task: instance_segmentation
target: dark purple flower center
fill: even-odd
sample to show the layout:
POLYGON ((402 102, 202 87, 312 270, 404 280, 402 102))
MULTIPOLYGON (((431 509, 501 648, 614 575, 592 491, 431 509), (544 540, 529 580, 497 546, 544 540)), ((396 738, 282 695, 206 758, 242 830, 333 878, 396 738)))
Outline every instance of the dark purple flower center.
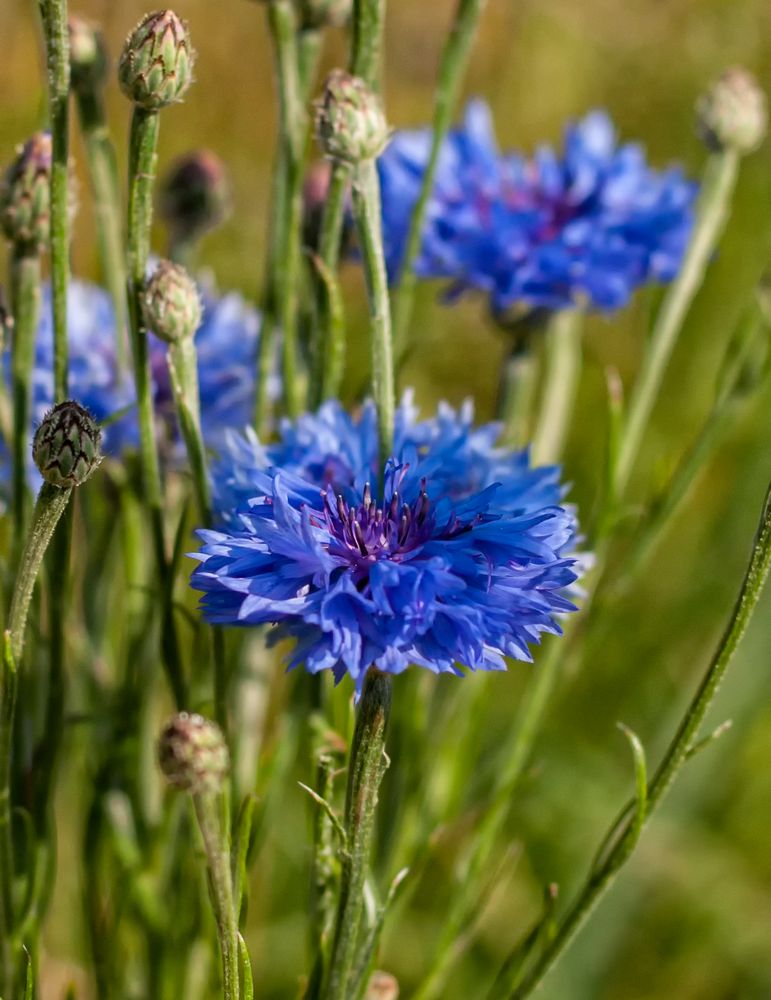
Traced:
POLYGON ((402 502, 398 492, 394 492, 389 504, 380 507, 373 501, 369 484, 365 486, 362 503, 351 507, 340 494, 334 500, 327 491, 323 491, 325 522, 331 538, 329 545, 330 554, 344 557, 353 565, 356 583, 366 580, 372 563, 385 559, 398 561, 422 545, 432 534, 434 521, 423 480, 418 498, 410 504, 402 502))

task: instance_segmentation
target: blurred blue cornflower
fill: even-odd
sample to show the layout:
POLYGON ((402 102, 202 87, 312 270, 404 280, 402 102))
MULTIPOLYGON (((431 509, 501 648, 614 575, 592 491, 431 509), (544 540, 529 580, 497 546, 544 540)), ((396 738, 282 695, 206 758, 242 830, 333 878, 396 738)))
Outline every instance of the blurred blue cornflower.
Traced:
POLYGON ((456 411, 444 405, 436 418, 420 422, 408 396, 399 408, 394 455, 385 465, 382 491, 378 497, 377 432, 374 407, 368 403, 354 419, 336 401, 283 427, 280 443, 263 448, 253 434, 231 436, 214 474, 215 500, 223 530, 200 532, 203 544, 191 583, 202 595, 202 608, 208 622, 244 625, 277 624, 272 637, 297 639, 289 666, 305 665, 312 674, 330 668, 338 681, 348 672, 359 690, 370 665, 397 674, 413 663, 438 673, 505 669, 504 657, 531 660, 528 644, 537 643, 542 632, 560 632, 556 616, 574 609, 569 592, 578 575, 575 513, 563 504, 558 467, 530 469, 527 452, 511 452, 495 446, 499 426, 473 427, 471 406, 456 411))
MULTIPOLYGON (((88 408, 98 421, 108 421, 103 432, 103 453, 109 456, 119 456, 127 449, 137 447, 139 440, 133 377, 129 360, 122 371, 116 356, 114 312, 109 294, 97 285, 73 279, 68 291, 69 394, 88 408)), ((203 430, 207 444, 214 447, 221 443, 226 428, 245 425, 253 416, 256 361, 260 325, 259 314, 234 292, 219 298, 205 288, 202 292, 203 322, 196 335, 203 430)), ((45 289, 37 334, 33 378, 33 427, 38 424, 53 402, 53 335, 50 304, 50 289, 45 289)), ((164 343, 150 335, 150 361, 159 436, 167 450, 179 450, 178 437, 164 343)), ((10 353, 3 358, 6 381, 10 385, 10 353)), ((30 462, 30 475, 38 483, 35 467, 30 462)))
MULTIPOLYGON (((451 279, 450 297, 472 288, 488 293, 493 312, 504 316, 513 309, 558 309, 578 305, 609 311, 625 305, 636 287, 649 281, 668 282, 677 274, 692 228, 696 187, 676 166, 659 173, 647 165, 643 149, 637 144, 618 145, 614 128, 607 114, 598 110, 567 126, 561 155, 544 145, 530 159, 517 153, 500 154, 496 142, 490 112, 484 101, 469 103, 462 126, 450 133, 441 150, 433 192, 430 198, 416 272, 422 277, 451 279)), ((410 221, 430 151, 431 129, 398 131, 378 162, 381 183, 387 264, 391 280, 398 278, 410 221)))

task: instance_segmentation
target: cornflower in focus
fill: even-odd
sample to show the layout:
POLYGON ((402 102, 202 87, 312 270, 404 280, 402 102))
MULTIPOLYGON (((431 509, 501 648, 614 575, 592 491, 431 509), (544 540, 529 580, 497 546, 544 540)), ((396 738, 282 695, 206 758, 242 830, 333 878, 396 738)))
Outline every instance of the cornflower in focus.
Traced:
POLYGON ((385 464, 382 493, 378 496, 377 433, 374 408, 367 404, 355 420, 334 403, 283 427, 281 443, 264 450, 255 437, 232 438, 214 476, 219 517, 228 522, 223 531, 202 531, 203 546, 191 585, 202 592, 204 616, 213 623, 248 625, 278 623, 272 637, 297 639, 289 666, 305 665, 310 673, 331 669, 338 681, 348 672, 359 690, 370 665, 397 674, 413 663, 438 673, 505 669, 504 657, 530 660, 529 644, 538 642, 542 632, 559 632, 557 616, 574 608, 566 592, 578 577, 577 558, 572 554, 577 528, 573 510, 563 507, 558 468, 529 469, 527 452, 512 453, 495 447, 498 425, 473 429, 470 406, 459 412, 444 406, 436 419, 420 422, 408 398, 398 412, 395 456, 385 464))

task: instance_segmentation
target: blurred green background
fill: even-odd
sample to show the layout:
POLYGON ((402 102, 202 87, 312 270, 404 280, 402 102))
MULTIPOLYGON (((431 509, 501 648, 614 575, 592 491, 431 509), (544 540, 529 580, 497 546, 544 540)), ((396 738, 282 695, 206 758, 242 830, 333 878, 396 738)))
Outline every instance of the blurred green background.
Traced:
MULTIPOLYGON (((602 631, 590 628, 582 668, 564 679, 511 814, 508 838, 522 848, 505 866, 475 940, 446 989, 447 998, 474 998, 536 912, 543 884, 557 881, 566 900, 583 877, 597 841, 632 787, 628 751, 614 724, 620 719, 637 730, 655 763, 705 664, 735 597, 771 465, 771 395, 767 391, 740 410, 736 424, 675 519, 641 578, 608 612, 613 617, 602 631)), ((690 766, 611 893, 541 991, 548 1000, 768 1000, 771 990, 771 597, 767 595, 720 697, 712 723, 733 718, 734 728, 690 766)), ((729 64, 746 65, 771 91, 771 5, 765 0, 490 0, 465 89, 491 102, 502 146, 529 148, 541 141, 557 142, 565 119, 597 106, 608 107, 623 138, 643 141, 654 164, 680 161, 697 176, 705 158, 693 127, 693 102, 708 82, 729 64)), ((236 209, 232 220, 205 243, 201 261, 215 271, 220 286, 258 296, 262 271, 270 164, 275 132, 275 99, 264 9, 245 0, 179 0, 175 9, 188 20, 198 54, 197 81, 184 104, 163 114, 160 167, 190 147, 209 146, 223 156, 232 171, 236 209)), ((743 165, 732 220, 681 339, 647 438, 636 486, 642 499, 662 482, 697 430, 711 399, 716 368, 733 326, 762 268, 771 262, 771 141, 743 165)), ((414 327, 415 347, 402 381, 414 387, 425 412, 439 399, 475 398, 480 419, 491 416, 504 344, 475 301, 448 309, 437 303, 434 288, 423 288, 414 327)), ((287 805, 257 858, 253 915, 264 922, 249 935, 253 963, 269 996, 289 996, 285 985, 306 966, 303 924, 307 825, 298 791, 286 788, 287 805), (292 891, 271 877, 278 858, 296 874, 292 891)), ((628 384, 639 360, 647 317, 656 294, 645 293, 625 315, 590 320, 586 368, 565 464, 574 502, 589 507, 601 475, 605 428, 603 368, 615 364, 628 384)), ((437 59, 454 2, 390 0, 385 101, 394 127, 424 123, 430 114, 437 59)), ((4 0, 0 9, 0 162, 44 119, 37 9, 32 0, 4 0)), ((407 998, 425 970, 441 923, 447 883, 442 854, 408 908, 395 909, 379 964, 398 975, 407 998)), ((537 663, 500 676, 470 678, 462 683, 488 687, 485 745, 457 743, 454 724, 424 734, 440 766, 444 755, 468 755, 481 774, 510 725, 526 679, 537 663)), ((77 877, 63 877, 48 925, 45 997, 55 997, 83 961, 77 877)), ((113 54, 147 5, 139 0, 85 0, 71 8, 104 24, 113 54)), ((74 270, 85 277, 97 274, 93 221, 82 170, 82 203, 74 249, 74 270)), ((366 346, 353 336, 348 358, 348 390, 357 392, 366 377, 366 346)), ((129 107, 113 84, 108 101, 115 140, 124 151, 129 107)), ((61 866, 77 855, 66 819, 72 802, 62 801, 61 866)), ((361 329, 362 292, 356 274, 350 279, 352 330, 361 329)), ((327 66, 344 59, 345 36, 334 33, 325 56, 327 66)), ((410 767, 410 760, 394 760, 393 770, 410 767)))

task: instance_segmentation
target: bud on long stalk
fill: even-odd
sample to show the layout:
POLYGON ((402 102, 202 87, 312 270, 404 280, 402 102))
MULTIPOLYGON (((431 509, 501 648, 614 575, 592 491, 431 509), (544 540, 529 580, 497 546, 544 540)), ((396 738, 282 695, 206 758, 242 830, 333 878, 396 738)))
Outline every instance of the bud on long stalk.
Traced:
POLYGON ((209 150, 203 149, 186 155, 175 161, 162 183, 160 192, 158 210, 169 231, 169 258, 175 262, 188 267, 197 243, 207 233, 221 225, 232 213, 232 193, 226 166, 218 156, 209 150))

